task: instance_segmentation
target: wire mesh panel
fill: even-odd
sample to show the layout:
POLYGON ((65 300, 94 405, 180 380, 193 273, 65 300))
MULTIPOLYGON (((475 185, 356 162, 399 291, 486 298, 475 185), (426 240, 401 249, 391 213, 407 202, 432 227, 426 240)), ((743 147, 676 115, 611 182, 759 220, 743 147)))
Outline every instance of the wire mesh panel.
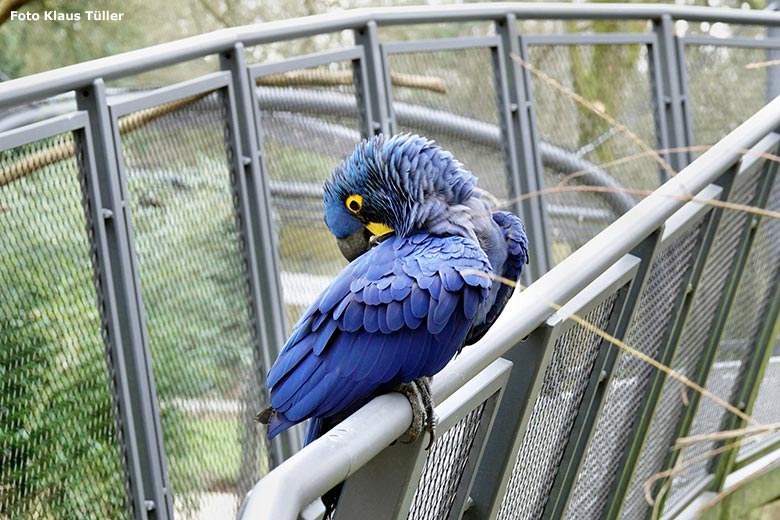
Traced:
POLYGON ((479 180, 479 186, 502 200, 510 197, 509 180, 507 176, 499 120, 498 94, 492 47, 475 47, 450 50, 392 53, 386 56, 392 83, 392 99, 397 131, 415 133, 433 139, 444 148, 451 151, 479 180))
POLYGON ((730 47, 726 45, 698 44, 686 44, 685 49, 685 65, 688 79, 689 103, 693 125, 695 145, 712 145, 761 108, 767 101, 767 75, 773 72, 768 68, 747 68, 752 63, 764 62, 769 59, 767 49, 730 47), (750 88, 743 87, 750 84, 750 88))
MULTIPOLYGON (((543 382, 522 441, 498 516, 501 520, 518 518, 529 519, 540 518, 546 504, 574 423, 602 341, 601 336, 579 324, 570 328, 557 338, 553 347, 552 357, 545 371, 543 382)), ((618 294, 614 293, 586 315, 583 319, 603 330, 607 329, 618 294)))
MULTIPOLYGON (((702 272, 697 291, 693 298, 680 341, 671 364, 672 369, 692 380, 696 379, 723 295, 737 256, 737 252, 749 215, 743 212, 725 211, 722 216, 702 272)), ((638 461, 626 495, 622 518, 629 519, 642 518, 649 507, 645 499, 644 486, 651 477, 664 469, 682 417, 685 412, 685 388, 676 379, 666 379, 638 461)), ((754 172, 748 175, 739 175, 729 201, 741 204, 749 204, 754 198, 759 174, 754 172)), ((653 490, 657 492, 660 486, 656 485, 653 490)))
MULTIPOLYGON (((752 412, 752 417, 761 424, 773 424, 780 423, 780 379, 780 338, 778 338, 773 355, 769 360, 766 368, 752 412)), ((762 448, 780 441, 780 433, 774 433, 755 442, 743 445, 739 453, 740 459, 749 456, 762 448)))
POLYGON ((427 458, 408 515, 409 520, 442 520, 449 517, 472 450, 477 433, 481 425, 485 406, 484 401, 435 441, 427 458))
POLYGON ((0 153, 0 517, 11 519, 34 518, 127 518, 130 513, 124 462, 123 440, 116 424, 116 406, 112 397, 114 372, 104 353, 107 331, 102 309, 104 295, 99 283, 96 290, 94 235, 90 204, 86 194, 81 150, 70 132, 0 153))
POLYGON ((353 61, 345 60, 327 64, 256 77, 259 108, 259 123, 263 138, 262 146, 271 190, 271 198, 282 272, 281 279, 289 329, 296 323, 300 315, 346 264, 324 222, 322 184, 336 165, 349 154, 361 139, 356 90, 353 81, 353 61))
POLYGON ((260 379, 249 313, 241 227, 237 216, 232 142, 227 120, 227 97, 223 89, 204 96, 197 96, 120 116, 118 126, 123 132, 121 145, 149 343, 162 420, 163 436, 176 513, 186 519, 202 511, 218 510, 222 516, 235 506, 255 480, 268 469, 261 431, 252 418, 262 407, 258 385, 260 379))
MULTIPOLYGON (((739 287, 727 319, 707 382, 706 389, 733 405, 743 377, 743 370, 754 351, 764 316, 774 292, 780 264, 780 222, 776 219, 763 219, 745 265, 739 287)), ((693 422, 691 435, 710 433, 720 429, 727 412, 709 399, 702 399, 693 422)), ((685 470, 672 483, 668 504, 672 505, 678 500, 708 473, 710 458, 705 458, 685 470)), ((717 445, 713 442, 703 442, 682 451, 680 464, 685 464, 695 458, 704 456, 717 445)), ((735 199, 748 203, 753 199, 750 195, 751 188, 758 184, 760 170, 745 185, 735 199)), ((768 208, 774 211, 780 210, 780 180, 776 180, 770 196, 768 208)), ((729 220, 746 222, 750 215, 738 214, 729 220)), ((739 234, 738 227, 732 232, 739 234)))
MULTIPOLYGON (((597 421, 596 429, 585 456, 585 461, 578 475, 573 495, 566 512, 566 518, 581 519, 599 518, 605 511, 610 499, 609 493, 619 472, 628 442, 653 376, 653 368, 636 357, 621 352, 607 391, 606 401, 597 421)), ((671 325, 675 304, 680 298, 694 258, 694 252, 700 236, 701 221, 674 240, 663 245, 649 272, 646 285, 640 297, 635 315, 627 335, 626 344, 651 357, 657 358, 667 331, 671 325)))
MULTIPOLYGON (((533 91, 537 123, 540 139, 569 154, 569 161, 544 160, 544 187, 573 186, 584 184, 604 184, 595 178, 593 165, 608 164, 617 159, 633 158, 601 169, 600 174, 607 180, 622 187, 651 190, 660 185, 659 165, 631 138, 556 88, 546 79, 533 75, 533 91), (574 159, 581 161, 577 166, 574 159)), ((534 44, 528 46, 528 59, 531 64, 560 85, 577 93, 630 129, 639 138, 652 148, 656 148, 654 114, 656 109, 652 94, 648 45, 636 44, 586 45, 534 44)), ((557 263, 605 228, 620 214, 603 193, 563 192, 546 196, 545 202, 552 226, 551 233, 554 258, 557 263), (554 211, 556 207, 567 208, 567 212, 554 211)))

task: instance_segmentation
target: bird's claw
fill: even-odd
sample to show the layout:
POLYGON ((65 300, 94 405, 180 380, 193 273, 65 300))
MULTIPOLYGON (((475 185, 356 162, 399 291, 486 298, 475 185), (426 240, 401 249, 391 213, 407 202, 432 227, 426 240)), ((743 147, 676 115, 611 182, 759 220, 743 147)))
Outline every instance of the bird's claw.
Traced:
POLYGON ((435 436, 435 431, 437 420, 434 409, 434 405, 430 385, 430 378, 421 378, 408 383, 403 383, 396 388, 397 391, 405 395, 409 401, 413 412, 413 419, 409 429, 398 439, 404 443, 411 443, 416 441, 422 433, 427 432, 429 435, 429 441, 425 449, 428 450, 433 443, 435 436))

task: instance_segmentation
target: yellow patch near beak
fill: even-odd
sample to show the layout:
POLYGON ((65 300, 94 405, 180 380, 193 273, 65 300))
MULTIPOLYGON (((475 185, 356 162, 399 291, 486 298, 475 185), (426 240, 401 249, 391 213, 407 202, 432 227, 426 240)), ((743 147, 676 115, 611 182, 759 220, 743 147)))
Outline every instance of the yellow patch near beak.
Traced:
POLYGON ((393 229, 388 226, 384 224, 378 223, 370 223, 365 226, 373 235, 378 237, 394 231, 393 229))

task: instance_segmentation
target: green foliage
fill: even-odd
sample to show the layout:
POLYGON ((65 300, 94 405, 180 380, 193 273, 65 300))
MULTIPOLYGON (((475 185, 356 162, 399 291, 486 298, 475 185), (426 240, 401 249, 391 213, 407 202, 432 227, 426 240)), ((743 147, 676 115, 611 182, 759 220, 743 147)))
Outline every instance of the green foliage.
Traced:
MULTIPOLYGON (((86 233, 76 161, 72 159, 39 170, 0 189, 0 451, 0 518, 120 518, 126 516, 124 473, 116 430, 89 244, 86 233)), ((209 139, 201 126, 191 131, 156 131, 127 136, 129 183, 148 335, 161 412, 165 446, 177 510, 197 511, 203 491, 237 491, 245 450, 261 450, 258 430, 246 435, 243 418, 231 413, 198 412, 196 407, 220 399, 228 402, 257 401, 257 394, 247 398, 255 372, 231 191, 221 131, 212 125, 209 139), (156 146, 175 135, 181 141, 163 146, 166 153, 184 143, 196 143, 201 152, 177 148, 166 170, 139 170, 131 155, 154 157, 161 150, 144 148, 156 146), (169 181, 178 174, 186 185, 169 181)), ((0 168, 47 147, 62 144, 62 138, 0 154, 0 168)))
POLYGON ((95 306, 95 293, 74 162, 43 169, 0 190, 0 203, 5 209, 0 215, 0 487, 0 517, 16 519, 44 516, 54 518, 122 518, 126 509, 124 483, 104 356, 100 317, 95 306))

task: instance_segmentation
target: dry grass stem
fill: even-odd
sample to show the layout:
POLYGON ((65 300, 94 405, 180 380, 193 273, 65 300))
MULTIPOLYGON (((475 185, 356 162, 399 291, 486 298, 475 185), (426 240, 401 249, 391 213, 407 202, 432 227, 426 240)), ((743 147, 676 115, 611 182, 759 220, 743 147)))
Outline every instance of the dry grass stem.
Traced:
POLYGON ((657 473, 651 476, 644 484, 644 495, 646 500, 649 505, 655 505, 659 500, 660 494, 654 498, 652 495, 652 487, 654 483, 661 479, 670 478, 669 482, 671 482, 671 478, 677 476, 690 467, 707 460, 715 456, 739 447, 748 442, 753 442, 766 434, 758 434, 751 437, 745 437, 736 441, 729 443, 708 451, 683 462, 678 461, 674 468, 657 473))
MULTIPOLYGON (((763 426, 739 409, 690 379, 631 346, 576 314, 572 314, 567 317, 593 333, 608 341, 622 350, 650 365, 717 404, 749 424, 757 426, 763 426)), ((527 288, 517 282, 498 275, 469 270, 464 272, 485 276, 513 287, 518 287, 522 290, 527 288)), ((545 304, 557 311, 562 310, 562 305, 547 300, 545 304)))
POLYGON ((780 65, 780 60, 771 60, 767 61, 748 63, 744 68, 749 70, 754 69, 764 68, 777 65, 780 65))
POLYGON ((762 433, 772 433, 780 431, 780 423, 769 424, 743 428, 689 436, 678 438, 675 444, 675 448, 678 449, 703 442, 714 441, 720 441, 740 437, 762 433))
MULTIPOLYGON (((573 172, 568 174, 559 181, 557 186, 567 185, 572 180, 596 171, 607 169, 637 160, 651 156, 646 152, 642 152, 603 163, 597 164, 589 168, 573 172)), ((657 154, 677 153, 687 151, 692 151, 696 152, 708 150, 713 145, 695 145, 695 146, 661 149, 654 150, 657 154)), ((780 156, 763 152, 756 155, 771 161, 780 163, 780 156)), ((742 149, 737 151, 744 156, 751 152, 750 150, 742 149)))
MULTIPOLYGON (((652 155, 646 151, 638 153, 602 163, 596 164, 592 167, 570 173, 565 176, 558 182, 557 186, 563 186, 575 179, 596 171, 607 169, 624 164, 645 158, 652 157, 652 155)), ((705 151, 711 147, 711 145, 699 145, 695 146, 659 149, 652 150, 657 154, 661 154, 676 153, 688 151, 705 151)))
POLYGON ((543 81, 603 119, 623 133, 633 142, 647 153, 671 176, 675 176, 677 172, 657 153, 632 131, 627 127, 589 101, 579 94, 570 89, 524 60, 513 52, 511 56, 513 60, 531 72, 543 81))
MULTIPOLYGON (((619 188, 599 186, 562 186, 558 187, 548 188, 532 192, 507 200, 501 207, 506 207, 514 203, 531 198, 566 192, 622 193, 645 197, 651 195, 655 191, 631 188, 619 188)), ((731 202, 711 199, 700 199, 693 195, 676 195, 666 194, 665 197, 686 202, 695 201, 698 203, 732 210, 741 211, 748 213, 771 218, 780 218, 780 212, 754 207, 749 205, 739 204, 731 202)))

